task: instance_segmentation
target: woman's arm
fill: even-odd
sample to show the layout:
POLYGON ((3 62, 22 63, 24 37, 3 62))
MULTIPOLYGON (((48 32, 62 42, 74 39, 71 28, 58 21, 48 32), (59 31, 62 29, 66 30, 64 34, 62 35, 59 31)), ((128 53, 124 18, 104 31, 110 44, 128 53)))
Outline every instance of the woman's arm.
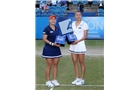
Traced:
POLYGON ((48 44, 50 44, 50 42, 51 41, 47 40, 48 35, 44 34, 46 35, 43 35, 43 41, 48 44))

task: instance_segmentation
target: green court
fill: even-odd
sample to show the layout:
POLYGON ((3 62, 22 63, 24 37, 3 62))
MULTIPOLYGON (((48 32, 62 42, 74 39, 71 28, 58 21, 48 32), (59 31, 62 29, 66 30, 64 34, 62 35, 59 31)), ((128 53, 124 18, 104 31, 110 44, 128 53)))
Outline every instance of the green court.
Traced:
MULTIPOLYGON (((93 51, 93 53, 89 55, 85 55, 85 63, 86 67, 85 80, 85 84, 83 86, 79 86, 71 85, 71 83, 75 78, 75 76, 73 64, 69 52, 67 55, 63 55, 60 59, 58 68, 58 72, 57 79, 61 85, 60 87, 54 87, 54 89, 52 90, 104 90, 104 57, 103 53, 104 45, 104 41, 102 40, 86 40, 86 42, 87 50, 91 52, 93 51), (98 51, 98 55, 97 56, 95 50, 98 51)), ((46 80, 45 75, 45 71, 46 63, 45 59, 41 57, 41 53, 44 43, 42 40, 36 40, 36 90, 50 90, 50 88, 46 87, 45 84, 46 80)), ((67 45, 65 47, 61 47, 61 48, 62 53, 65 49, 67 50, 69 49, 69 45, 65 44, 67 45)), ((80 67, 79 68, 80 70, 80 67)))

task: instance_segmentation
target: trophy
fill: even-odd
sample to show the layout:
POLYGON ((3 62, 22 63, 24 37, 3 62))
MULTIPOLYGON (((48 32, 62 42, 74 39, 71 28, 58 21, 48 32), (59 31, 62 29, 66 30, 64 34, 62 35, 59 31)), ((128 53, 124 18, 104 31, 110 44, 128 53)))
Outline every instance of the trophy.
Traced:
POLYGON ((66 40, 68 44, 70 44, 76 40, 77 40, 77 38, 75 34, 66 34, 66 40))
POLYGON ((66 35, 61 36, 57 35, 55 39, 55 43, 59 44, 59 45, 64 47, 65 46, 66 36, 66 35))

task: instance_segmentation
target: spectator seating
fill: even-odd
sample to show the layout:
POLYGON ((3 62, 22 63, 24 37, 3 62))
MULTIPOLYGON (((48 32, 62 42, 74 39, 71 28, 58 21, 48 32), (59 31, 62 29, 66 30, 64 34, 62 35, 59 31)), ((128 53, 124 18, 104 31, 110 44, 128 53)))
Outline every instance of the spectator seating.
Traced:
POLYGON ((89 17, 93 17, 97 15, 96 14, 95 12, 85 12, 87 13, 83 12, 82 15, 83 16, 89 17))
POLYGON ((76 5, 78 4, 78 1, 76 0, 72 0, 72 3, 76 5))
POLYGON ((104 10, 102 9, 98 9, 98 12, 104 12, 104 10))
POLYGON ((99 18, 100 17, 104 17, 104 13, 98 13, 99 18))
MULTIPOLYGON (((60 4, 55 5, 57 6, 50 6, 48 11, 44 12, 41 12, 44 10, 40 9, 35 9, 36 17, 46 17, 47 15, 47 17, 53 14, 54 14, 58 17, 59 15, 59 17, 64 16, 73 17, 74 16, 74 12, 66 12, 67 6, 63 5, 65 6, 60 6, 60 4)), ((83 11, 82 16, 87 17, 102 16, 104 16, 104 10, 102 9, 98 9, 98 12, 97 13, 93 12, 84 12, 83 11)), ((87 2, 89 1, 81 0, 77 1, 79 0, 73 0, 71 1, 76 3, 74 4, 78 4, 78 2, 80 2, 84 4, 84 5, 89 3, 87 2)), ((99 0, 93 0, 93 4, 98 4, 99 2, 99 0)), ((42 2, 45 3, 47 2, 42 2)))
POLYGON ((50 6, 49 9, 56 9, 56 7, 54 6, 50 6))
POLYGON ((64 13, 59 13, 59 17, 64 16, 64 13))
POLYGON ((43 17, 47 17, 48 15, 48 13, 42 13, 41 16, 43 17))
POLYGON ((99 2, 99 0, 93 0, 93 4, 98 4, 99 2))
POLYGON ((50 13, 54 13, 55 11, 55 9, 49 9, 48 12, 50 13))
POLYGON ((88 4, 88 1, 85 0, 81 2, 85 5, 88 4))
POLYGON ((46 1, 43 1, 44 4, 46 4, 46 1))
POLYGON ((58 9, 57 7, 54 11, 54 13, 59 13, 60 11, 59 7, 58 9))
POLYGON ((104 16, 104 10, 102 9, 98 9, 98 16, 104 16))
POLYGON ((66 10, 66 6, 62 6, 61 8, 62 10, 66 10))
POLYGON ((37 14, 42 12, 42 9, 36 9, 35 13, 36 11, 36 15, 37 14))

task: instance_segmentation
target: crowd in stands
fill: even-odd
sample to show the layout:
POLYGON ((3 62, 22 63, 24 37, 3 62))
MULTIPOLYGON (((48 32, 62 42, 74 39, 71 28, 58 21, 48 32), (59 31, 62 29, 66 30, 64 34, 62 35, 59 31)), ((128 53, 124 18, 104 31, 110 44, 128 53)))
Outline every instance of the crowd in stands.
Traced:
POLYGON ((78 8, 77 7, 78 11, 84 12, 84 6, 85 4, 90 6, 91 8, 92 4, 96 4, 98 5, 98 9, 100 9, 100 10, 97 11, 101 11, 102 8, 102 13, 104 10, 104 1, 100 0, 44 0, 46 1, 42 0, 38 0, 40 1, 36 1, 35 7, 36 9, 36 15, 45 14, 45 15, 48 14, 52 14, 52 13, 57 15, 58 14, 62 14, 60 15, 64 16, 66 12, 66 10, 70 10, 69 8, 69 4, 76 4, 78 8))
POLYGON ((98 4, 98 9, 103 9, 104 11, 104 5, 103 1, 100 1, 98 4))

